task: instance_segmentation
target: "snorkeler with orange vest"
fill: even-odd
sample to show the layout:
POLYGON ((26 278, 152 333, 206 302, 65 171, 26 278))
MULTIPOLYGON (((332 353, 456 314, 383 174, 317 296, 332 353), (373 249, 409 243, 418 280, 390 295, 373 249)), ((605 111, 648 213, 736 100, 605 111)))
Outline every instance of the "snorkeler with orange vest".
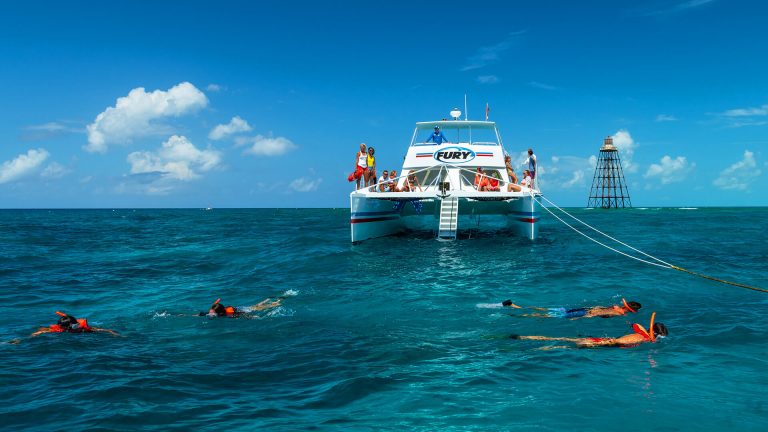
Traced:
MULTIPOLYGON (((120 334, 113 330, 95 327, 89 325, 86 318, 76 318, 73 316, 56 310, 56 314, 60 317, 55 325, 53 324, 47 327, 43 327, 32 333, 29 337, 34 337, 48 333, 80 333, 103 332, 109 333, 115 336, 121 336, 120 334)), ((17 344, 21 342, 21 339, 14 339, 7 343, 13 344, 17 344)))
POLYGON ((653 343, 669 334, 665 325, 661 323, 654 323, 656 313, 654 312, 651 317, 648 329, 637 323, 632 324, 633 333, 614 338, 606 337, 583 337, 579 338, 557 337, 511 335, 508 337, 512 339, 523 340, 558 341, 572 342, 579 348, 618 347, 634 347, 644 343, 653 343))
POLYGON ((544 313, 539 313, 527 314, 523 316, 564 318, 591 318, 595 317, 608 318, 618 316, 622 316, 629 312, 636 313, 642 307, 640 303, 633 301, 628 302, 622 298, 622 305, 604 306, 594 306, 586 308, 574 308, 576 309, 556 308, 528 307, 516 305, 510 300, 506 300, 502 302, 502 306, 518 309, 527 308, 542 311, 547 311, 544 313))
POLYGON ((219 298, 212 304, 208 312, 200 312, 197 316, 220 317, 236 318, 243 317, 251 317, 250 313, 268 310, 281 306, 281 303, 284 297, 279 297, 274 301, 270 298, 268 298, 255 305, 247 307, 242 307, 226 306, 221 303, 221 299, 219 298))

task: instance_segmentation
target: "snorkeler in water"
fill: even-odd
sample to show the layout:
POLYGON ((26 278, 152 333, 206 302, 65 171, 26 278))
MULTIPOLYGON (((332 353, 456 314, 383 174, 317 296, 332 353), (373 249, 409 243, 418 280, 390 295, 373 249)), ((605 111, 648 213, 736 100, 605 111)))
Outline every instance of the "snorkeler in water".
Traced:
POLYGON ((562 308, 523 307, 515 304, 510 300, 506 300, 502 302, 502 306, 520 309, 524 308, 545 311, 545 313, 538 313, 528 314, 525 316, 565 318, 591 318, 595 317, 608 318, 618 316, 622 316, 629 312, 635 313, 642 307, 640 303, 633 301, 628 302, 622 298, 622 305, 604 306, 596 306, 585 308, 568 309, 562 308))
POLYGON ((655 342, 660 338, 668 336, 668 331, 665 325, 661 323, 654 323, 655 317, 655 311, 651 317, 648 330, 638 323, 632 324, 633 333, 615 338, 603 338, 591 337, 573 338, 561 337, 531 336, 511 335, 510 339, 525 340, 558 341, 572 342, 579 348, 618 347, 634 347, 644 343, 655 342))
MULTIPOLYGON (((113 330, 90 326, 85 318, 76 318, 73 316, 56 310, 56 314, 60 317, 56 323, 47 327, 43 327, 32 333, 29 337, 36 337, 43 334, 50 333, 79 333, 106 332, 111 334, 114 336, 120 336, 120 334, 113 330)), ((21 342, 21 339, 14 339, 8 343, 17 344, 21 342)))
POLYGON ((257 304, 247 307, 242 307, 226 306, 220 303, 221 299, 219 298, 213 303, 208 312, 200 312, 197 316, 221 317, 238 318, 254 312, 269 310, 280 306, 284 297, 279 297, 273 301, 270 297, 257 304))

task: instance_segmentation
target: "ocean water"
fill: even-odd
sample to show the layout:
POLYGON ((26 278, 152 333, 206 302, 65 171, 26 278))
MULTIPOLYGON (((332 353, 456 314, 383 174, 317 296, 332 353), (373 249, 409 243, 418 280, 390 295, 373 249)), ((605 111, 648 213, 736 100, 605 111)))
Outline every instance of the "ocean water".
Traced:
MULTIPOLYGON (((633 431, 768 430, 768 294, 720 284, 627 259, 586 240, 544 212, 539 239, 533 242, 496 232, 445 243, 426 236, 400 236, 349 244, 349 209, 285 210, 8 210, 0 211, 0 341, 24 338, 18 345, 0 343, 0 424, 3 430, 348 430, 610 430, 633 431), (630 348, 572 349, 566 343, 510 340, 509 334, 561 336, 617 336, 628 333, 631 321, 647 325, 652 310, 671 332, 662 342, 630 348), (529 317, 497 305, 505 298, 529 306, 573 307, 615 304, 623 297, 643 303, 639 313, 626 318, 571 320, 529 317), (223 303, 244 306, 285 295, 282 307, 247 319, 211 319, 189 315, 206 309, 219 296, 223 303), (104 334, 51 334, 25 339, 36 328, 54 323, 56 309, 89 319, 90 324, 119 331, 122 338, 104 334)), ((572 209, 574 215, 630 244, 680 267, 768 289, 768 208, 649 208, 613 211, 572 209)))

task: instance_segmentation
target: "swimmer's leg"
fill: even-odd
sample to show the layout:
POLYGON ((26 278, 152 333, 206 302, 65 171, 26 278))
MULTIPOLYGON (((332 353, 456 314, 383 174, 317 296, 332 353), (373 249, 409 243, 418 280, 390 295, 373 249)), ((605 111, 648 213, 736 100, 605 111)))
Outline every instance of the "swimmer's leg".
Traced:
POLYGON ((576 343, 582 340, 582 338, 553 337, 541 336, 531 335, 527 336, 523 335, 513 335, 515 334, 509 336, 510 339, 525 340, 529 340, 552 341, 561 341, 572 342, 576 343))

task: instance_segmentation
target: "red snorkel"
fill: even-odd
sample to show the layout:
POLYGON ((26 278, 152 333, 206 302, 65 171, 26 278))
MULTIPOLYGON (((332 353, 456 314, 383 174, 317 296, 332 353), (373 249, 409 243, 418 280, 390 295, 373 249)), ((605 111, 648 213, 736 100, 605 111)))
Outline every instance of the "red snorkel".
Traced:
POLYGON ((656 338, 655 336, 653 327, 654 327, 655 316, 656 314, 657 313, 653 312, 650 320, 649 327, 649 332, 650 340, 654 343, 656 338))

